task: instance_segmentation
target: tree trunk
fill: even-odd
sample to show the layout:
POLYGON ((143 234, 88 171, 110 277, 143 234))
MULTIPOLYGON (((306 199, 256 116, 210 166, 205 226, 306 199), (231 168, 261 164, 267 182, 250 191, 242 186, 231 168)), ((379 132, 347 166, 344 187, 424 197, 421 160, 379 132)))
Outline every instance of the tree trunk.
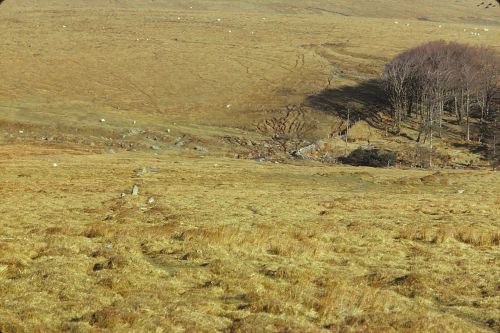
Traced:
POLYGON ((466 100, 466 140, 469 141, 470 141, 470 102, 470 98, 469 93, 467 93, 466 100))
POLYGON ((430 140, 429 161, 429 167, 432 168, 432 163, 433 145, 433 118, 431 114, 430 125, 430 129, 429 127, 430 133, 430 140))
POLYGON ((455 113, 458 125, 462 125, 461 113, 460 112, 458 106, 458 99, 455 95, 454 102, 455 113))

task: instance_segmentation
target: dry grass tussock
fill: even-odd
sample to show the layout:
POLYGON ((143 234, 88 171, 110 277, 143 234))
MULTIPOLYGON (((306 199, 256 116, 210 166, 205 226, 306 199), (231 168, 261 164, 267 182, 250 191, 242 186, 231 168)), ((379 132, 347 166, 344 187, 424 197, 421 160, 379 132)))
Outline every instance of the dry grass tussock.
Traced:
POLYGON ((498 330, 498 262, 499 248, 498 175, 490 172, 431 172, 312 166, 307 168, 216 158, 193 159, 191 155, 180 154, 152 159, 137 153, 108 155, 58 155, 58 168, 52 166, 51 155, 22 156, 2 161, 1 188, 2 235, 0 241, 0 332, 53 331, 84 332, 90 331, 227 332, 490 332, 498 330), (153 174, 138 175, 130 171, 143 167, 144 163, 158 171, 153 174), (138 196, 129 195, 132 184, 139 184, 141 192, 138 196), (150 196, 157 198, 154 204, 147 203, 150 196))

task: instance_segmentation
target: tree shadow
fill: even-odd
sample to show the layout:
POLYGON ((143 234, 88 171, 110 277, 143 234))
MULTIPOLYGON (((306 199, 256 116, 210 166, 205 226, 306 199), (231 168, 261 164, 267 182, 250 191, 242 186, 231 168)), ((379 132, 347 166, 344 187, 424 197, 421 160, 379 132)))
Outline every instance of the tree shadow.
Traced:
POLYGON ((354 86, 343 86, 336 88, 328 88, 323 90, 317 94, 306 97, 306 105, 315 109, 341 118, 347 120, 349 110, 349 118, 351 123, 363 120, 372 126, 380 129, 384 128, 384 122, 379 115, 380 111, 387 111, 389 107, 389 103, 385 96, 387 96, 383 88, 382 80, 372 79, 359 83, 354 86))

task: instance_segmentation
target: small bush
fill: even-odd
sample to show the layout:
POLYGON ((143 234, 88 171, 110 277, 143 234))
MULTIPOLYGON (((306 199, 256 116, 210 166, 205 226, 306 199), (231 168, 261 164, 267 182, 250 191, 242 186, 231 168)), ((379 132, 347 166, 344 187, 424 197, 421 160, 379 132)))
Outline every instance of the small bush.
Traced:
POLYGON ((347 156, 339 159, 342 163, 357 166, 383 167, 394 166, 396 160, 396 156, 394 152, 387 150, 374 148, 368 149, 360 147, 353 151, 347 156))

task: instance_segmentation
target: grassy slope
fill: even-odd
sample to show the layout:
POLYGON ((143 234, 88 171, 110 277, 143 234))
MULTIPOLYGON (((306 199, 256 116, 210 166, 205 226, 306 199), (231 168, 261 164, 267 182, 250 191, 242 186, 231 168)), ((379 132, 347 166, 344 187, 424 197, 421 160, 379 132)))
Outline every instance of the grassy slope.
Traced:
MULTIPOLYGON (((399 1, 397 8, 375 1, 287 1, 285 5, 267 1, 155 1, 150 3, 110 1, 38 1, 7 1, 0 9, 1 49, 0 120, 0 332, 42 331, 206 331, 261 332, 276 331, 451 332, 498 331, 498 259, 499 226, 498 175, 486 171, 448 172, 424 178, 434 172, 366 169, 312 165, 275 165, 229 159, 233 148, 222 145, 218 137, 225 135, 258 139, 259 135, 247 131, 269 108, 300 102, 327 87, 334 89, 377 76, 386 60, 399 51, 422 42, 442 38, 499 47, 498 10, 481 10, 471 1, 421 1, 416 8, 413 2, 399 1), (206 155, 170 147, 180 135, 217 152, 206 155), (165 147, 160 153, 119 152, 123 141, 165 147), (136 183, 141 187, 140 197, 119 197, 136 183), (469 29, 487 27, 491 30, 473 38, 469 29), (158 169, 154 173, 137 174, 144 167, 158 169), (95 154, 112 147, 118 154, 95 154), (418 16, 432 19, 443 23, 418 21, 418 16), (149 196, 157 198, 154 207, 146 203, 149 196), (335 11, 356 16, 347 17, 327 11, 335 11)), ((328 123, 328 118, 318 112, 314 116, 328 123)))
POLYGON ((197 154, 166 153, 155 157, 148 154, 81 155, 74 151, 27 151, 25 147, 2 147, 1 182, 2 246, 0 252, 0 327, 3 332, 69 330, 155 331, 159 326, 166 332, 186 330, 196 332, 222 330, 238 332, 279 331, 287 328, 293 332, 348 331, 381 332, 487 332, 498 328, 498 255, 499 177, 489 172, 455 172, 431 176, 432 172, 313 166, 286 166, 201 156, 197 154), (127 195, 134 184, 139 184, 142 193, 137 197, 127 195), (157 198, 154 205, 146 204, 150 196, 157 198), (140 173, 144 166, 153 172, 140 173))

